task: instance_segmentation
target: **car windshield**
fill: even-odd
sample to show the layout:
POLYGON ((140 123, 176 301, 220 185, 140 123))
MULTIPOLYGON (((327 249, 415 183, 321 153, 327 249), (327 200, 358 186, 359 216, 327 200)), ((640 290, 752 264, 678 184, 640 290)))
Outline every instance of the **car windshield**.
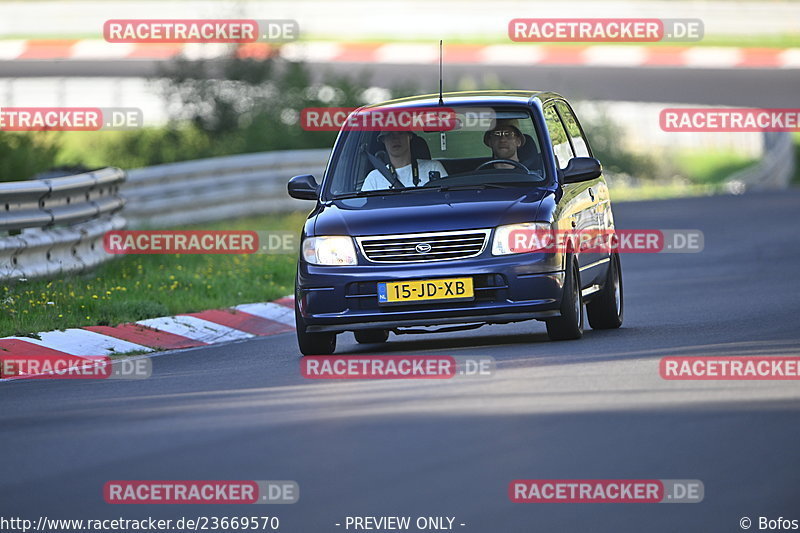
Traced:
MULTIPOLYGON (((541 147, 534 122, 527 108, 445 106, 449 114, 444 121, 426 123, 425 127, 387 128, 383 122, 379 128, 372 123, 369 128, 362 126, 370 121, 348 119, 352 125, 358 123, 363 127, 346 127, 339 138, 326 187, 327 197, 336 198, 464 189, 500 188, 541 186, 546 180, 541 147)), ((434 108, 403 108, 392 112, 424 113, 434 108)))

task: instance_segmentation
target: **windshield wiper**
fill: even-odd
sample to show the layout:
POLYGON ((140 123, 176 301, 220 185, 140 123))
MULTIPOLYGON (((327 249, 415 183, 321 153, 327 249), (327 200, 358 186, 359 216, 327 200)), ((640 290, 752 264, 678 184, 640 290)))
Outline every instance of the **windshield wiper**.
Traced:
POLYGON ((427 191, 439 191, 468 190, 492 188, 513 188, 513 185, 498 183, 481 183, 477 184, 468 184, 454 185, 406 187, 402 188, 361 191, 357 192, 344 194, 333 197, 334 200, 357 198, 357 197, 378 196, 427 191))
POLYGON ((444 191, 459 190, 481 189, 492 188, 498 188, 502 189, 509 188, 513 188, 513 185, 498 183, 480 183, 478 184, 469 184, 453 185, 449 186, 445 185, 436 187, 436 190, 444 191))
POLYGON ((334 196, 332 200, 348 199, 360 197, 377 196, 381 196, 391 194, 399 190, 404 190, 402 189, 379 189, 377 190, 373 190, 361 191, 334 196))

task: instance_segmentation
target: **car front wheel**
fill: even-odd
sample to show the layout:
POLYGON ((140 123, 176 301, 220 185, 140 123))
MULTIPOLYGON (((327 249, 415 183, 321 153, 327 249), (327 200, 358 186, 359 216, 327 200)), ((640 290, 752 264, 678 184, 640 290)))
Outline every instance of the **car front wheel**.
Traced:
POLYGON ((574 257, 569 262, 571 266, 566 272, 560 310, 561 316, 546 320, 547 333, 551 340, 571 340, 581 338, 583 333, 583 310, 584 306, 581 293, 580 274, 577 262, 574 257))
POLYGON ((295 301, 295 310, 296 332, 299 349, 303 355, 329 355, 333 354, 336 348, 336 333, 310 333, 306 332, 306 326, 300 314, 297 303, 295 301))
POLYGON ((622 325, 624 308, 622 279, 620 261, 618 254, 613 254, 610 262, 606 281, 602 290, 586 307, 589 324, 594 329, 611 329, 618 328, 622 325))

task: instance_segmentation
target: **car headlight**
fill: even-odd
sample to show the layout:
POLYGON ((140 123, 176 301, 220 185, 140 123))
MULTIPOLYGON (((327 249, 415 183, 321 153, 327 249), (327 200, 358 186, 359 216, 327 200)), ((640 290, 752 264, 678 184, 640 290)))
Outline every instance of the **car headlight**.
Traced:
POLYGON ((499 226, 495 228, 492 249, 492 255, 505 255, 519 253, 526 253, 525 246, 518 247, 514 246, 513 240, 519 236, 530 236, 534 232, 550 232, 552 228, 550 223, 538 222, 522 223, 499 226), (521 251, 514 251, 515 248, 521 251))
POLYGON ((302 254, 304 259, 309 263, 319 265, 356 265, 357 261, 355 249, 352 238, 348 236, 321 236, 319 237, 309 237, 304 240, 302 246, 302 254))

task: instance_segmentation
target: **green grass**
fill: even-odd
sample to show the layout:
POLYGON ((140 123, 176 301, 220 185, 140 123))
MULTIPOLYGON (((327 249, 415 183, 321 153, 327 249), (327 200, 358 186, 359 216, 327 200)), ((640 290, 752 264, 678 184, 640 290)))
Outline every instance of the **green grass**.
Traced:
POLYGON ((652 184, 648 183, 640 186, 618 186, 610 185, 609 192, 612 202, 620 202, 654 200, 698 196, 706 196, 721 193, 722 187, 718 185, 708 184, 652 184))
MULTIPOLYGON (((296 259, 295 255, 224 255, 126 255, 104 264, 90 273, 58 279, 17 282, 0 289, 0 337, 90 325, 113 325, 161 316, 226 307, 243 303, 269 301, 292 293, 296 259)), ((288 215, 270 215, 194 227, 190 229, 237 230, 290 230, 299 232, 305 219, 304 212, 288 215)))
POLYGON ((667 153, 668 164, 661 165, 665 172, 670 168, 669 172, 678 175, 664 183, 654 182, 646 182, 636 185, 610 184, 610 194, 613 201, 638 201, 718 194, 725 191, 724 185, 728 177, 738 171, 757 163, 757 159, 748 158, 732 152, 711 152, 690 150, 667 153))
POLYGON ((757 159, 747 157, 731 152, 709 152, 685 151, 675 155, 676 166, 681 174, 689 179, 692 183, 701 185, 722 183, 731 175, 758 162, 757 159))
POLYGON ((112 353, 108 355, 111 360, 123 359, 124 358, 153 353, 149 350, 132 350, 132 351, 117 353, 112 353))

